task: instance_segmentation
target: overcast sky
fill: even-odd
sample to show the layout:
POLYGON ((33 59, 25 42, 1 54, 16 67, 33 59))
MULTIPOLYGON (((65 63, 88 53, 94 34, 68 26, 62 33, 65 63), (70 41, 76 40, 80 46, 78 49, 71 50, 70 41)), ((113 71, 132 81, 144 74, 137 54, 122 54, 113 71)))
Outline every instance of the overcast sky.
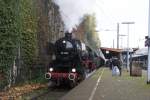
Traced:
MULTIPOLYGON (((129 46, 132 47, 136 47, 141 46, 139 47, 144 47, 144 37, 147 35, 148 31, 148 0, 96 0, 97 4, 95 7, 95 9, 97 20, 97 30, 101 31, 100 32, 100 34, 101 42, 103 47, 113 47, 113 39, 115 48, 117 44, 116 35, 117 23, 120 23, 120 33, 121 34, 127 35, 127 25, 121 23, 124 22, 128 21, 135 22, 135 24, 129 26, 129 46), (111 30, 109 31, 104 31, 106 30, 111 30)), ((120 47, 124 47, 123 48, 127 47, 127 36, 120 36, 120 47)))
MULTIPOLYGON (((134 22, 135 24, 129 26, 129 47, 144 47, 144 37, 147 35, 148 31, 148 1, 150 0, 77 0, 79 1, 71 0, 52 0, 60 7, 59 11, 61 12, 61 16, 65 24, 65 30, 71 31, 74 28, 79 25, 82 20, 84 15, 87 14, 91 14, 95 13, 97 20, 97 29, 95 30, 99 31, 102 47, 113 47, 113 39, 114 41, 114 47, 116 47, 117 43, 117 31, 116 33, 117 27, 117 23, 120 23, 120 29, 120 34, 127 35, 127 25, 123 24, 121 24, 123 22, 134 22), (106 30, 111 30, 109 31, 104 31, 106 30)), ((120 42, 120 47, 125 48, 127 47, 127 36, 120 36, 120 39, 119 44, 120 42)))

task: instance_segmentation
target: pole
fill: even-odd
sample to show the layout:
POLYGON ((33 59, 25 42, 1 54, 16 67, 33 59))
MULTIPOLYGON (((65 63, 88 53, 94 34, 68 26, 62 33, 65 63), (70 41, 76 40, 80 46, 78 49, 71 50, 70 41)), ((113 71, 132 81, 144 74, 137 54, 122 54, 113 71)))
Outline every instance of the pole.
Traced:
POLYGON ((119 23, 117 23, 117 47, 119 50, 119 23))
POLYGON ((114 44, 114 38, 113 41, 113 49, 115 47, 114 44))
MULTIPOLYGON (((148 45, 148 62, 147 75, 147 83, 150 84, 150 47, 148 45)), ((149 16, 148 29, 148 36, 150 39, 150 0, 149 1, 149 16)))
POLYGON ((129 24, 127 24, 127 29, 128 27, 127 31, 128 29, 127 36, 127 71, 129 71, 129 24))
MULTIPOLYGON (((122 24, 127 24, 127 27, 128 28, 127 31, 128 31, 127 33, 128 37, 127 37, 127 71, 129 71, 129 26, 130 24, 134 24, 134 22, 123 22, 122 24)), ((131 71, 130 71, 131 72, 131 71)), ((131 74, 131 73, 130 73, 131 74)))

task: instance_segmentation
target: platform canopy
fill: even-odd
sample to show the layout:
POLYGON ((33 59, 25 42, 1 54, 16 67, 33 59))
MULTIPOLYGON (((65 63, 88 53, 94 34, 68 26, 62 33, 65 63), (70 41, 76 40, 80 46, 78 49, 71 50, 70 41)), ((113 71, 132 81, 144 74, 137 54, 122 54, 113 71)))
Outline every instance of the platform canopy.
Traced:
POLYGON ((136 51, 135 52, 132 57, 147 56, 148 54, 148 48, 142 48, 136 51))

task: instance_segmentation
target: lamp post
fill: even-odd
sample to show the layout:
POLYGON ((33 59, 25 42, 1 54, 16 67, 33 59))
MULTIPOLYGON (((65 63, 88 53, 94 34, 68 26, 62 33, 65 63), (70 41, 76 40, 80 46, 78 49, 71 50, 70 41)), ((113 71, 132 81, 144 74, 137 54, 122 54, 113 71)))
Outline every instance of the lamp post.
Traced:
MULTIPOLYGON (((129 25, 134 24, 136 23, 134 22, 122 22, 122 24, 127 24, 127 37, 128 35, 127 40, 127 71, 129 71, 129 25)), ((131 69, 130 70, 131 72, 131 69)))
MULTIPOLYGON (((115 41, 114 36, 112 40, 111 39, 112 43, 111 48, 115 48, 115 41)), ((110 29, 106 29, 102 31, 111 32, 115 31, 116 33, 116 30, 110 29)))
POLYGON ((117 47, 119 50, 119 35, 120 37, 119 32, 119 23, 117 23, 117 47))
MULTIPOLYGON (((119 23, 117 23, 117 30, 112 30, 117 32, 117 49, 119 49, 119 35, 120 37, 119 30, 119 23)), ((113 40, 113 49, 114 47, 114 38, 113 40)), ((106 30, 109 31, 111 30, 106 30)))
MULTIPOLYGON (((147 74, 147 82, 149 85, 150 81, 150 47, 148 45, 148 61, 147 74)), ((148 38, 150 38, 150 0, 149 1, 149 13, 148 26, 148 38)))
MULTIPOLYGON (((124 44, 122 42, 122 40, 123 38, 120 39, 120 37, 124 37, 128 35, 123 34, 119 34, 119 38, 121 41, 121 43, 119 44, 124 44)), ((118 48, 123 48, 122 45, 121 45, 122 46, 118 48)))
MULTIPOLYGON (((104 31, 116 31, 117 33, 117 47, 119 50, 119 23, 117 23, 117 30, 113 30, 107 29, 104 31)), ((113 49, 114 47, 114 38, 113 40, 113 49)))

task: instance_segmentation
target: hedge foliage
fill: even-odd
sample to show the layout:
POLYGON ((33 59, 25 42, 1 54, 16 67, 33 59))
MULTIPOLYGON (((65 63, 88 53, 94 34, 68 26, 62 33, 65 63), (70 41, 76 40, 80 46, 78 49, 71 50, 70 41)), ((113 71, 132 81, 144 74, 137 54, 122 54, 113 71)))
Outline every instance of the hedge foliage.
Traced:
POLYGON ((36 9, 34 4, 32 0, 20 0, 21 2, 20 11, 21 9, 20 13, 21 21, 21 46, 22 54, 22 58, 27 68, 27 66, 30 66, 31 67, 35 61, 35 60, 37 53, 37 32, 36 34, 37 28, 37 22, 36 9))
POLYGON ((17 48, 18 38, 18 33, 17 20, 16 18, 17 16, 15 12, 16 9, 14 8, 14 4, 11 0, 11 2, 7 0, 0 0, 0 71, 3 73, 8 75, 8 71, 12 65, 13 64, 13 60, 15 59, 16 52, 15 52, 17 48))
POLYGON ((11 73, 10 72, 12 69, 14 61, 18 58, 18 55, 20 55, 18 60, 21 66, 20 65, 21 69, 22 69, 26 71, 24 75, 22 76, 27 77, 28 77, 28 73, 33 64, 34 64, 36 56, 37 56, 37 32, 36 34, 37 26, 37 22, 36 9, 34 4, 34 0, 0 0, 0 73, 4 74, 5 75, 7 80, 11 80, 9 79, 8 79, 11 73))

